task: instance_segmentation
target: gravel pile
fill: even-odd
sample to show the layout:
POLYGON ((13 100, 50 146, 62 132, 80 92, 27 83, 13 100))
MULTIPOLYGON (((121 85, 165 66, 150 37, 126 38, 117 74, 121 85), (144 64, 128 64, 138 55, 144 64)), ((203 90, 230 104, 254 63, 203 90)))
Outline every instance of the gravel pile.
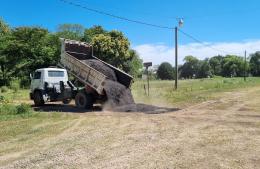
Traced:
POLYGON ((107 102, 105 108, 106 109, 114 109, 117 107, 127 105, 134 104, 134 100, 132 95, 130 89, 127 88, 123 85, 117 82, 109 80, 108 80, 105 82, 104 89, 106 93, 107 98, 107 102))

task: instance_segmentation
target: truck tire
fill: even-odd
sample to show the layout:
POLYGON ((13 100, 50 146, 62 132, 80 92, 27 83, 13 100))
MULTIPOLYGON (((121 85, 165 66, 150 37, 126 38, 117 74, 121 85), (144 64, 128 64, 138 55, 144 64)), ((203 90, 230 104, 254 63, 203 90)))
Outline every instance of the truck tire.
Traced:
POLYGON ((75 102, 77 107, 80 108, 92 109, 93 108, 94 98, 93 100, 93 95, 91 94, 87 94, 83 92, 79 92, 79 94, 78 92, 75 98, 75 102))
POLYGON ((33 97, 35 106, 40 106, 44 105, 44 102, 43 97, 40 91, 36 91, 35 90, 34 95, 33 97))

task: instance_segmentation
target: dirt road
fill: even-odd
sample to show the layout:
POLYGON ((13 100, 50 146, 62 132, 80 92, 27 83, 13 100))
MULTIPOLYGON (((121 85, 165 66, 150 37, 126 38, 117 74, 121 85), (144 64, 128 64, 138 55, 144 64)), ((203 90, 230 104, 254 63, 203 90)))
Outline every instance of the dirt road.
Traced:
MULTIPOLYGON (((76 118, 65 123, 66 127, 54 136, 45 135, 42 139, 36 139, 30 146, 19 151, 10 151, 4 155, 0 156, 0 168, 203 168, 232 168, 236 169, 241 168, 260 168, 260 87, 254 87, 254 88, 225 93, 215 100, 209 101, 181 110, 165 113, 152 114, 142 113, 123 113, 101 112, 75 113, 76 118)), ((17 139, 4 142, 0 144, 7 147, 20 141, 21 140, 17 139)), ((35 127, 43 127, 49 123, 47 122, 42 126, 32 126, 35 127)))

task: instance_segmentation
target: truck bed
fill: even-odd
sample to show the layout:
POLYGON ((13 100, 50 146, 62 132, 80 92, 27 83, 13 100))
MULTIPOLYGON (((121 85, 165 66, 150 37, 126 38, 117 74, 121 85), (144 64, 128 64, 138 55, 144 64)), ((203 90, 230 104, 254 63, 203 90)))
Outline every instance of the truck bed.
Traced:
POLYGON ((90 86, 97 91, 98 94, 103 95, 103 91, 106 78, 107 77, 103 74, 94 69, 75 57, 70 54, 66 52, 63 52, 61 55, 60 64, 63 68, 68 69, 66 70, 81 82, 86 85, 88 85, 90 86))
POLYGON ((102 93, 103 89, 104 82, 106 78, 106 76, 100 72, 92 68, 83 62, 83 60, 91 59, 95 59, 98 60, 112 69, 115 73, 117 77, 117 81, 122 84, 128 88, 130 87, 133 79, 133 77, 119 69, 99 59, 93 55, 93 51, 92 46, 86 43, 72 40, 62 39, 61 40, 62 44, 61 55, 61 62, 60 60, 61 65, 65 68, 73 75, 79 80, 83 83, 91 86, 92 87, 100 94, 102 93))

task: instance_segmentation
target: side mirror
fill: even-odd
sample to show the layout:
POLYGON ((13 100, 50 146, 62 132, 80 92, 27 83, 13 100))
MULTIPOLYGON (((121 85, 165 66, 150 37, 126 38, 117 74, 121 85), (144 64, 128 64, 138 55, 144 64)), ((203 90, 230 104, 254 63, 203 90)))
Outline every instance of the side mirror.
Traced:
POLYGON ((32 74, 30 72, 30 78, 32 81, 33 77, 32 74))

